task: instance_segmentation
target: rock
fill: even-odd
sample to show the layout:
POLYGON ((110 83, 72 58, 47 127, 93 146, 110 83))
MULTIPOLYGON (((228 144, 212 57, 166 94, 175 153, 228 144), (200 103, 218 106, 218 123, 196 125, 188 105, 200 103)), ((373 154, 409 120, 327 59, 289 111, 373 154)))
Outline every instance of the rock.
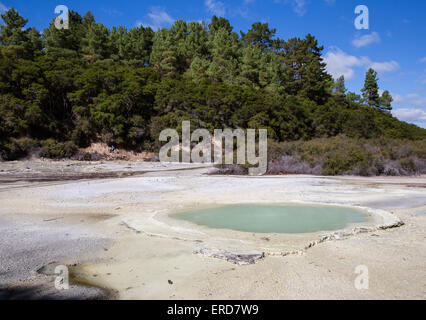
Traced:
POLYGON ((396 222, 385 225, 379 227, 379 229, 385 230, 388 229, 397 228, 405 225, 405 223, 403 221, 399 220, 397 221, 396 222))
POLYGON ((361 227, 357 227, 353 229, 353 232, 354 234, 367 233, 373 230, 370 229, 372 228, 361 227))
POLYGON ((254 264, 258 261, 263 259, 266 253, 258 251, 236 252, 221 251, 217 250, 206 249, 202 249, 196 253, 200 254, 214 258, 225 260, 232 263, 239 265, 247 265, 254 264))
POLYGON ((340 240, 345 238, 353 234, 349 233, 351 232, 346 231, 342 230, 344 231, 340 231, 333 233, 330 237, 330 239, 336 240, 340 240))
POLYGON ((168 279, 168 283, 171 285, 173 285, 173 281, 169 280, 168 279))

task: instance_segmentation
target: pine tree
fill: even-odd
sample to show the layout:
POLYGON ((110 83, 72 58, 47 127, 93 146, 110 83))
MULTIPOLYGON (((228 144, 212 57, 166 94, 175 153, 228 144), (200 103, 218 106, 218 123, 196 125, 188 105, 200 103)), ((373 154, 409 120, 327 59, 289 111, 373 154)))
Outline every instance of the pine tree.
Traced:
POLYGON ((86 29, 88 29, 90 26, 91 25, 95 23, 95 18, 93 14, 89 11, 83 16, 82 22, 86 29))
POLYGON ((43 35, 47 51, 50 52, 60 54, 81 53, 82 40, 85 36, 87 31, 88 26, 83 24, 83 19, 77 12, 73 11, 69 11, 69 29, 64 29, 58 30, 55 26, 54 21, 50 23, 49 27, 44 30, 43 35))
POLYGON ((126 43, 127 35, 127 29, 122 26, 117 27, 112 27, 109 37, 110 39, 112 57, 114 60, 122 59, 126 59, 127 53, 127 51, 125 47, 126 43))
POLYGON ((347 90, 345 86, 345 79, 343 75, 342 76, 338 78, 335 82, 334 89, 334 91, 336 94, 345 95, 347 90))
POLYGON ((381 110, 390 112, 392 109, 391 103, 393 102, 393 99, 388 90, 384 91, 380 99, 380 108, 381 110))
POLYGON ((264 51, 271 48, 273 43, 273 39, 276 33, 276 29, 269 29, 269 25, 267 23, 263 24, 260 22, 258 22, 253 24, 251 29, 246 33, 241 32, 241 36, 242 40, 247 44, 245 45, 254 46, 258 46, 264 51))
POLYGON ((160 75, 170 78, 174 78, 178 76, 178 55, 176 46, 173 35, 171 31, 164 28, 155 33, 150 60, 150 65, 156 69, 157 69, 160 75))
MULTIPOLYGON (((145 28, 142 26, 130 29, 128 33, 124 37, 124 45, 123 50, 121 53, 124 57, 126 59, 143 61, 144 64, 148 64, 152 49, 153 43, 154 34, 153 30, 149 27, 145 28)), ((119 31, 122 33, 124 31, 119 31)))
POLYGON ((177 50, 182 51, 183 61, 182 61, 185 65, 185 70, 190 65, 195 57, 206 57, 208 54, 208 37, 207 26, 203 23, 194 22, 190 22, 187 26, 187 34, 183 42, 182 46, 177 50))
POLYGON ((253 85, 259 88, 260 84, 259 82, 260 80, 260 64, 262 60, 262 52, 260 46, 249 46, 244 49, 244 52, 241 60, 242 64, 241 65, 241 76, 245 81, 242 82, 249 85, 253 85))
POLYGON ((371 68, 367 71, 366 75, 364 87, 361 91, 363 92, 363 102, 370 106, 371 107, 380 108, 380 99, 378 81, 377 76, 377 72, 371 68))
POLYGON ((360 103, 361 99, 361 96, 353 92, 348 92, 346 95, 347 102, 348 101, 354 103, 360 103))
POLYGON ((283 69, 283 77, 282 82, 285 87, 285 93, 292 95, 298 95, 306 97, 318 103, 323 103, 327 100, 331 80, 331 76, 326 71, 326 65, 323 61, 322 54, 323 47, 318 45, 318 41, 312 35, 308 34, 305 39, 295 38, 289 39, 288 42, 281 42, 279 50, 279 54, 282 59, 283 69))
POLYGON ((82 40, 82 52, 87 55, 91 57, 90 59, 94 59, 101 58, 106 59, 111 53, 111 47, 108 29, 101 23, 93 23, 88 26, 88 29, 85 36, 82 40))
POLYGON ((344 76, 341 76, 334 82, 332 90, 332 93, 336 102, 340 104, 344 104, 346 100, 346 94, 347 90, 345 86, 345 80, 344 76))
POLYGON ((17 11, 13 8, 1 15, 5 25, 0 26, 0 44, 3 48, 2 53, 10 58, 26 58, 30 59, 37 55, 41 49, 41 41, 40 36, 34 28, 24 30, 25 25, 27 24, 28 20, 21 17, 17 11))
POLYGON ((210 34, 208 45, 210 52, 212 62, 208 74, 214 78, 229 83, 235 83, 238 73, 238 59, 241 53, 240 43, 238 40, 238 35, 235 33, 229 33, 229 28, 221 28, 210 34))
POLYGON ((214 15, 211 20, 211 22, 209 25, 209 30, 210 34, 214 34, 221 29, 225 29, 229 35, 230 34, 231 34, 233 30, 233 28, 230 23, 229 20, 226 19, 221 17, 219 19, 218 17, 214 15))
POLYGON ((207 78, 208 76, 207 72, 210 66, 210 61, 207 60, 207 59, 196 56, 193 60, 190 67, 189 74, 189 75, 195 83, 199 84, 202 80, 207 78))
POLYGON ((22 45, 27 39, 26 33, 23 29, 27 23, 29 19, 25 19, 19 15, 19 13, 13 8, 2 14, 1 13, 1 17, 4 21, 5 25, 0 26, 0 44, 4 46, 15 45, 22 45))

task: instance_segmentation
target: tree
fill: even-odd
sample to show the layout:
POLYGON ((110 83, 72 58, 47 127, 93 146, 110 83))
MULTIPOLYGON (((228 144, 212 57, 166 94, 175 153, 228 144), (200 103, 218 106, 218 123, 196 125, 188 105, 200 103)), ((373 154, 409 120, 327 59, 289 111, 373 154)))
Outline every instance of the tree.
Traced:
POLYGON ((82 53, 83 53, 91 57, 91 59, 101 58, 106 59, 111 53, 111 47, 108 29, 101 23, 93 23, 88 26, 88 29, 85 36, 82 40, 82 53))
POLYGON ((381 110, 390 112, 392 109, 391 103, 393 102, 393 99, 388 90, 384 91, 380 99, 380 108, 381 110))
POLYGON ((241 70, 241 76, 244 80, 243 79, 243 83, 256 86, 260 86, 259 81, 260 83, 260 64, 262 60, 262 54, 261 47, 255 46, 249 46, 244 49, 244 52, 242 57, 241 70))
POLYGON ((1 13, 1 17, 4 21, 5 25, 0 26, 0 44, 4 46, 14 45, 18 46, 23 44, 27 39, 26 33, 23 29, 27 23, 29 19, 25 19, 19 15, 19 13, 13 8, 2 14, 1 13))
POLYGON ((1 15, 5 25, 0 26, 0 44, 4 49, 2 53, 12 58, 26 58, 30 59, 39 54, 42 48, 42 43, 39 32, 34 28, 24 30, 25 25, 27 24, 28 20, 21 17, 17 11, 13 8, 1 15))
POLYGON ((109 37, 110 37, 111 48, 112 58, 117 60, 119 59, 123 59, 127 58, 128 54, 128 51, 126 47, 127 41, 127 29, 122 26, 117 27, 112 27, 109 37))
POLYGON ((281 42, 279 53, 281 57, 283 66, 283 73, 282 84, 284 85, 286 93, 292 95, 299 95, 310 99, 318 103, 324 103, 328 98, 329 86, 331 81, 331 77, 326 71, 326 65, 323 61, 322 54, 324 47, 318 45, 318 42, 313 35, 308 34, 305 39, 295 38, 289 39, 288 42, 281 42))
POLYGON ((121 29, 120 33, 124 35, 124 45, 122 49, 121 54, 125 59, 132 60, 137 60, 142 61, 144 65, 149 63, 149 60, 152 50, 154 34, 153 30, 149 27, 145 28, 142 26, 130 29, 126 35, 121 29))
POLYGON ((235 83, 238 72, 238 59, 240 55, 240 43, 238 40, 238 35, 235 33, 229 33, 228 28, 220 28, 215 33, 211 34, 208 42, 211 58, 211 63, 207 74, 216 81, 225 81, 228 83, 235 83))
POLYGON ((269 25, 267 23, 263 24, 260 22, 258 22, 253 24, 251 29, 246 33, 241 32, 241 37, 244 42, 249 46, 259 46, 261 49, 263 51, 271 48, 276 31, 276 29, 269 29, 269 25))
POLYGON ((187 70, 188 68, 196 57, 201 58, 208 56, 208 37, 207 26, 203 23, 193 22, 187 23, 187 33, 182 42, 178 47, 178 50, 181 57, 181 62, 184 64, 183 69, 187 70))
POLYGON ((342 76, 338 78, 335 82, 334 87, 334 93, 342 95, 345 95, 347 90, 345 86, 345 79, 343 75, 342 76))
POLYGON ((40 55, 43 48, 43 44, 41 36, 39 32, 36 28, 35 29, 34 27, 27 30, 27 38, 28 40, 26 46, 27 50, 32 56, 36 56, 40 55))
POLYGON ((46 48, 48 52, 63 54, 75 53, 77 54, 82 52, 81 51, 82 40, 85 36, 87 31, 88 25, 83 24, 83 19, 77 12, 73 11, 69 11, 69 29, 64 29, 58 30, 55 26, 54 21, 50 24, 48 28, 44 30, 43 35, 45 42, 46 48))
POLYGON ((93 14, 89 11, 83 16, 82 22, 86 29, 88 29, 90 26, 91 25, 95 23, 95 18, 93 14))
POLYGON ((197 56, 193 60, 190 67, 189 74, 189 75, 195 83, 199 84, 203 79, 207 79, 208 75, 207 76, 207 72, 210 66, 210 61, 204 58, 201 58, 197 56))
POLYGON ((360 102, 360 96, 346 90, 343 76, 335 81, 326 72, 322 57, 323 48, 312 35, 285 41, 275 38, 275 29, 270 29, 267 24, 255 23, 248 32, 239 37, 227 19, 214 17, 208 28, 205 23, 176 21, 172 27, 153 32, 151 28, 140 26, 128 30, 123 27, 109 29, 97 21, 89 11, 83 18, 76 12, 69 12, 69 30, 58 30, 52 22, 41 37, 35 28, 25 29, 27 21, 12 9, 2 16, 5 23, 0 28, 0 155, 3 160, 12 160, 25 156, 32 147, 43 149, 42 154, 53 157, 70 156, 80 147, 88 147, 92 142, 100 141, 132 150, 154 150, 158 145, 158 133, 165 128, 178 128, 183 120, 191 120, 196 127, 212 130, 216 128, 266 128, 270 139, 281 141, 307 140, 317 137, 332 137, 340 134, 360 138, 378 138, 382 137, 420 139, 426 138, 426 130, 401 122, 390 114, 392 98, 387 90, 379 97, 375 70, 368 72, 364 92, 364 100, 377 108, 368 108, 360 102))
POLYGON ((345 79, 343 75, 337 79, 334 83, 332 92, 334 97, 335 101, 341 104, 344 104, 346 100, 346 94, 347 90, 345 86, 345 79))
POLYGON ((378 81, 377 76, 377 72, 371 68, 367 71, 364 86, 362 90, 363 94, 363 102, 370 106, 371 107, 380 108, 380 99, 378 81))
POLYGON ((174 78, 178 76, 178 63, 179 59, 177 50, 173 35, 171 31, 164 28, 157 31, 154 36, 152 50, 150 58, 150 65, 158 71, 160 75, 170 78, 174 78))
POLYGON ((356 104, 360 103, 361 99, 361 96, 353 92, 348 92, 346 96, 347 101, 351 102, 352 103, 356 104))
POLYGON ((210 34, 214 34, 221 29, 225 29, 230 35, 232 32, 233 28, 230 24, 229 20, 226 19, 221 17, 216 17, 218 16, 214 15, 211 20, 211 24, 210 22, 209 27, 210 34))

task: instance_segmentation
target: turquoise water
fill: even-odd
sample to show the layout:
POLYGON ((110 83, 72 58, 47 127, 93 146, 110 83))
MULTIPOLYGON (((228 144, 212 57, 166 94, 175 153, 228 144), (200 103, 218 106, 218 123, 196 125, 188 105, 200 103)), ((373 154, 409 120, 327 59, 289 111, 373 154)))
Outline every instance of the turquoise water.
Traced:
POLYGON ((183 213, 173 214, 171 217, 192 222, 202 226, 219 229, 227 229, 245 232, 260 233, 286 233, 290 234, 299 233, 308 233, 320 231, 330 231, 343 229, 350 224, 361 223, 367 221, 366 215, 360 210, 340 207, 322 206, 288 205, 232 205, 192 211, 183 213))

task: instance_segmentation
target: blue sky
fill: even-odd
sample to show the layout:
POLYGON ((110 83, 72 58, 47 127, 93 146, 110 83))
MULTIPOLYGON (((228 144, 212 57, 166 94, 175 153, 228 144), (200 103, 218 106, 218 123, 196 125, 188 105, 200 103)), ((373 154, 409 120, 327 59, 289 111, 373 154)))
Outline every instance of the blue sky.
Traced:
POLYGON ((195 0, 183 1, 76 0, 0 0, 0 12, 13 7, 29 20, 28 26, 43 30, 55 16, 54 10, 57 5, 63 5, 82 14, 90 10, 98 21, 109 27, 123 25, 130 28, 140 24, 154 28, 170 26, 174 20, 181 19, 189 21, 209 21, 213 14, 229 18, 236 32, 248 30, 252 23, 259 21, 268 23, 272 27, 277 29, 277 35, 284 39, 296 36, 303 37, 308 33, 314 34, 325 48, 324 55, 330 73, 336 77, 344 74, 347 80, 347 87, 352 91, 359 92, 362 87, 366 70, 371 66, 379 72, 380 86, 383 90, 389 90, 394 98, 394 115, 405 121, 415 123, 426 128, 426 1, 422 0, 258 0, 195 0), (362 4, 369 8, 369 30, 357 30, 354 25, 355 17, 355 7, 362 4))

